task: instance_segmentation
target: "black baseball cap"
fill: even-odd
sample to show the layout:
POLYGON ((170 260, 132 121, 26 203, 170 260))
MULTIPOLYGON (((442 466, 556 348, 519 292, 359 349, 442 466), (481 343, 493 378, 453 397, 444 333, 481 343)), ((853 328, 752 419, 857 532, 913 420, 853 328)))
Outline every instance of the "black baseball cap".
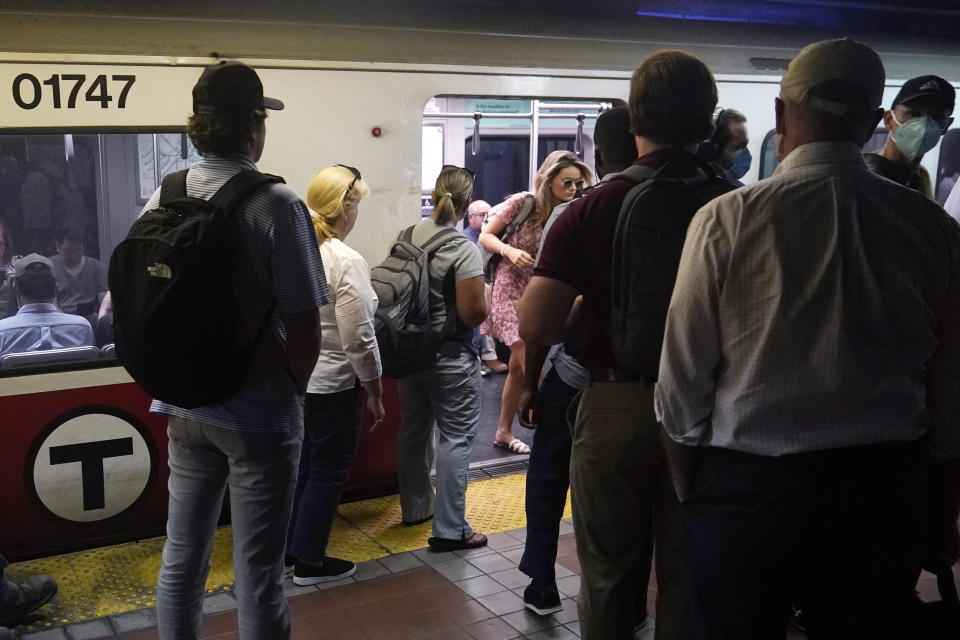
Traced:
POLYGON ((942 78, 934 75, 924 75, 906 81, 894 99, 891 108, 899 104, 905 104, 917 98, 931 96, 940 99, 952 114, 955 103, 955 91, 951 84, 942 78))
POLYGON ((193 89, 193 110, 195 114, 218 115, 243 115, 251 113, 258 109, 282 110, 285 106, 280 100, 264 97, 262 84, 255 70, 243 63, 234 61, 223 61, 218 64, 206 67, 193 89))

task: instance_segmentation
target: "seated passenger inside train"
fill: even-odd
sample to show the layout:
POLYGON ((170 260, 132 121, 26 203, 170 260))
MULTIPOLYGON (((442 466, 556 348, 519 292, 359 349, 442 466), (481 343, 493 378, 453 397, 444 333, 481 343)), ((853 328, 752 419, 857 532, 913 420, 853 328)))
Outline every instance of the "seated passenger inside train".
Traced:
POLYGON ((57 286, 58 299, 60 307, 66 313, 82 315, 92 322, 96 322, 97 312, 108 288, 106 266, 98 260, 85 254, 84 237, 86 232, 82 226, 69 224, 57 229, 54 237, 57 253, 50 257, 57 286))
POLYGON ((94 346, 93 328, 84 317, 61 312, 55 304, 57 287, 53 272, 53 263, 48 259, 35 253, 13 261, 14 274, 12 284, 19 306, 18 312, 11 317, 0 320, 0 356, 12 353, 36 351, 79 346, 94 346))

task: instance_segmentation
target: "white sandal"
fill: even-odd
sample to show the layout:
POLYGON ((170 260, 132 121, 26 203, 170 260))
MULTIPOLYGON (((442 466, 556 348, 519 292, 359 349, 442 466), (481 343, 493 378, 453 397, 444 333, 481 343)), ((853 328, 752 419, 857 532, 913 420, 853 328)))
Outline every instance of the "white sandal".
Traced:
POLYGON ((493 442, 493 446, 508 449, 511 453, 519 455, 529 454, 531 450, 529 446, 524 443, 518 438, 514 438, 509 444, 495 441, 493 442))

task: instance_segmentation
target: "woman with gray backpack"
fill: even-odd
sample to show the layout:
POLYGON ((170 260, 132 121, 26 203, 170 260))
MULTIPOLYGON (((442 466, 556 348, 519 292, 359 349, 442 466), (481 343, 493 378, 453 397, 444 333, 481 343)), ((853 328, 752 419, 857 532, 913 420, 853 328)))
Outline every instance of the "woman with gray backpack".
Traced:
POLYGON ((400 498, 403 523, 410 525, 419 524, 433 518, 431 548, 444 551, 483 546, 488 542, 486 536, 474 530, 465 517, 465 499, 470 452, 480 415, 480 363, 472 347, 473 329, 485 319, 488 313, 480 256, 475 246, 453 228, 470 204, 474 178, 472 172, 461 167, 447 166, 440 171, 432 197, 435 207, 432 215, 413 227, 408 239, 416 247, 433 246, 432 239, 443 234, 447 237, 435 248, 430 250, 428 263, 431 316, 444 315, 444 325, 452 312, 455 316, 431 366, 404 376, 398 380, 402 418, 398 444, 400 498), (436 454, 436 495, 429 478, 434 456, 433 423, 439 431, 436 454), (442 315, 434 312, 443 306, 442 315))

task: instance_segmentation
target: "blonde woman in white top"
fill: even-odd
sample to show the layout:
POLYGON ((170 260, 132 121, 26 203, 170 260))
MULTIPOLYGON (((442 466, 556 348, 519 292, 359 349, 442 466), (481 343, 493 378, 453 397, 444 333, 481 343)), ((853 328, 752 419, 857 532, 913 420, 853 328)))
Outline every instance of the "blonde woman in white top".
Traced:
POLYGON ((380 376, 382 371, 373 320, 378 301, 370 283, 370 268, 361 255, 343 243, 357 221, 359 201, 371 192, 358 170, 341 164, 319 170, 309 184, 306 197, 317 236, 326 280, 336 300, 320 309, 322 335, 321 352, 307 388, 304 415, 305 432, 297 485, 287 544, 287 565, 294 564, 294 583, 307 586, 353 575, 356 567, 353 562, 328 556, 325 552, 340 496, 340 491, 358 447, 361 416, 360 385, 365 393, 365 407, 379 426, 384 416, 380 376))

